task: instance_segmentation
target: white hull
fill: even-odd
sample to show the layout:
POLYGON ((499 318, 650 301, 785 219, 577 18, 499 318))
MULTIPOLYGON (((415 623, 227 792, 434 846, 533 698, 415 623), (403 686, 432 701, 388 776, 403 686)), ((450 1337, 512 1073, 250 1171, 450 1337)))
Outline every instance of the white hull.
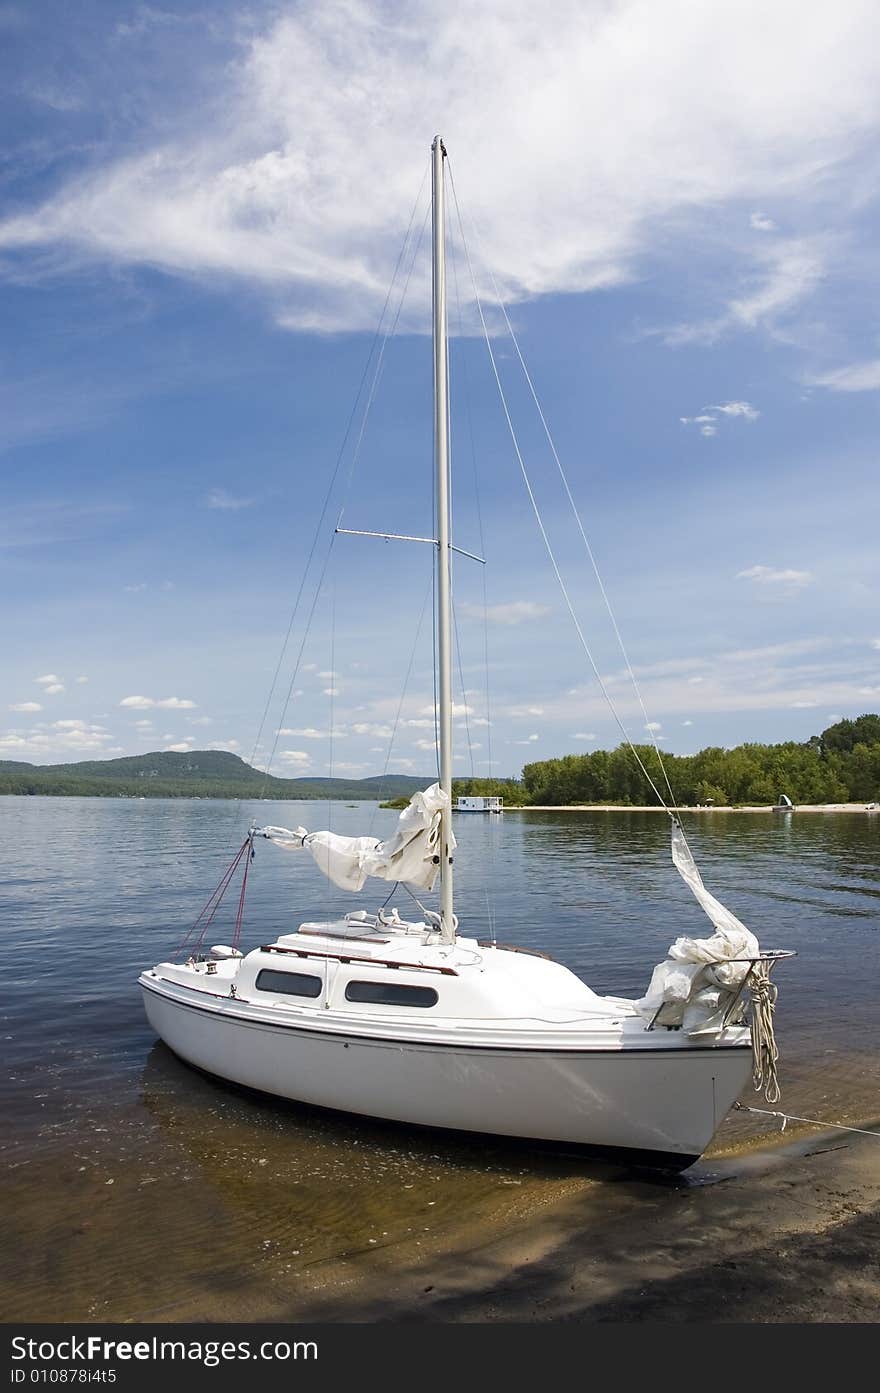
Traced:
POLYGON ((658 1043, 612 1048, 524 1048, 425 1042, 358 1034, 356 1026, 281 1025, 243 1002, 191 992, 167 983, 148 985, 142 977, 146 1011, 152 1027, 175 1053, 191 1064, 230 1081, 293 1101, 410 1124, 640 1153, 642 1157, 685 1165, 698 1158, 749 1077, 752 1056, 747 1046, 697 1046, 669 1034, 643 1037, 658 1043))

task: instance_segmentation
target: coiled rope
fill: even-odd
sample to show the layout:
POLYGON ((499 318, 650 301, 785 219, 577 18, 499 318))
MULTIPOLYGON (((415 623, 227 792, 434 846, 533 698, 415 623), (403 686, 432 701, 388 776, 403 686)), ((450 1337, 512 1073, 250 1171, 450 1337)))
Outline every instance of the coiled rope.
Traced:
POLYGON ((751 1008, 750 1013, 750 1028, 753 1058, 753 1081, 755 1092, 762 1093, 767 1102, 774 1103, 779 1102, 780 1092, 777 1074, 777 1064, 779 1053, 775 1038, 773 1019, 778 992, 776 985, 771 981, 769 966, 764 960, 754 964, 750 985, 751 1008))

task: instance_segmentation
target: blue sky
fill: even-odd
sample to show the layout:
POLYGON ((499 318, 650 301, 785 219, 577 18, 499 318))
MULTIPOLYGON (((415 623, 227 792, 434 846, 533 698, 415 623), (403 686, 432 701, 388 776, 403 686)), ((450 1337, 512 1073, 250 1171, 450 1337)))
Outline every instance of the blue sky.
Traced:
MULTIPOLYGON (((838 717, 880 708, 877 243, 878 20, 874 4, 716 3, 705 8, 679 1, 530 4, 155 4, 1 4, 3 149, 0 225, 3 652, 0 758, 44 762, 213 745, 251 757, 288 617, 437 129, 444 133, 504 384, 551 538, 601 671, 634 740, 647 735, 495 300, 503 294, 601 569, 658 739, 675 752, 749 740, 804 739, 838 717)), ((616 744, 619 737, 572 629, 531 515, 488 366, 460 245, 452 354, 456 540, 487 555, 488 625, 479 566, 460 559, 455 582, 461 652, 456 770, 515 774, 528 759, 616 744), (484 518, 481 543, 470 439, 484 518)), ((433 770, 430 623, 418 626, 429 580, 430 548, 337 538, 298 670, 301 611, 257 754, 280 773, 368 775, 389 767, 416 774, 433 770)), ((431 528, 431 355, 424 241, 385 358, 348 492, 351 440, 317 549, 322 558, 344 493, 346 526, 427 534, 431 528)))

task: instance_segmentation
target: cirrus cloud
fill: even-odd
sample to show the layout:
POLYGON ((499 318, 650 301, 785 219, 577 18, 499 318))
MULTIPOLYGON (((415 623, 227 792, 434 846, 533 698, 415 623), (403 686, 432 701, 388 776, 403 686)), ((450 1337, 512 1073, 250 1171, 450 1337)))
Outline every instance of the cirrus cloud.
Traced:
MULTIPOLYGON (((278 322, 300 329, 373 328, 428 151, 412 133, 442 128, 503 293, 512 298, 608 286, 631 279, 657 245, 656 228, 731 204, 741 225, 744 206, 814 197, 820 175, 825 191, 848 191, 852 155, 879 115, 880 95, 875 73, 876 11, 866 0, 843 0, 805 15, 800 0, 718 0, 702 7, 679 0, 557 0, 551 22, 527 0, 510 0, 504 7, 467 0, 455 6, 428 0, 395 10, 377 0, 341 5, 303 0, 249 16, 249 33, 227 26, 235 57, 200 79, 218 95, 208 110, 193 97, 169 117, 163 103, 151 131, 138 124, 138 139, 69 181, 39 206, 14 212, 0 227, 0 246, 37 249, 64 246, 81 256, 147 265, 196 278, 237 276, 270 288, 278 322), (585 143, 585 129, 602 135, 585 143)), ((821 273, 808 245, 760 237, 767 272, 761 283, 727 302, 726 324, 748 328, 809 291, 821 273)), ((768 233, 773 221, 757 211, 751 226, 768 233)))

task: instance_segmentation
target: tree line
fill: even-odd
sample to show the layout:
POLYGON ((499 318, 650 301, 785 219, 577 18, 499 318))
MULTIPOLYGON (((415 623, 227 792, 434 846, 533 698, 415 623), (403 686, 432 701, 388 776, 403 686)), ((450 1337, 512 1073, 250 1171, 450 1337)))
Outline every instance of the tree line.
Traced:
MULTIPOLYGON (((786 742, 775 744, 748 743, 732 748, 710 747, 690 756, 663 753, 663 762, 677 804, 691 805, 710 803, 718 805, 775 803, 784 793, 796 804, 880 800, 880 715, 866 714, 852 720, 842 720, 804 743, 786 742)), ((522 801, 527 804, 555 804, 607 802, 635 805, 658 805, 660 800, 627 745, 610 751, 602 750, 526 764, 522 776, 522 801)), ((668 793, 654 746, 637 744, 636 749, 652 781, 668 800, 668 793)))

